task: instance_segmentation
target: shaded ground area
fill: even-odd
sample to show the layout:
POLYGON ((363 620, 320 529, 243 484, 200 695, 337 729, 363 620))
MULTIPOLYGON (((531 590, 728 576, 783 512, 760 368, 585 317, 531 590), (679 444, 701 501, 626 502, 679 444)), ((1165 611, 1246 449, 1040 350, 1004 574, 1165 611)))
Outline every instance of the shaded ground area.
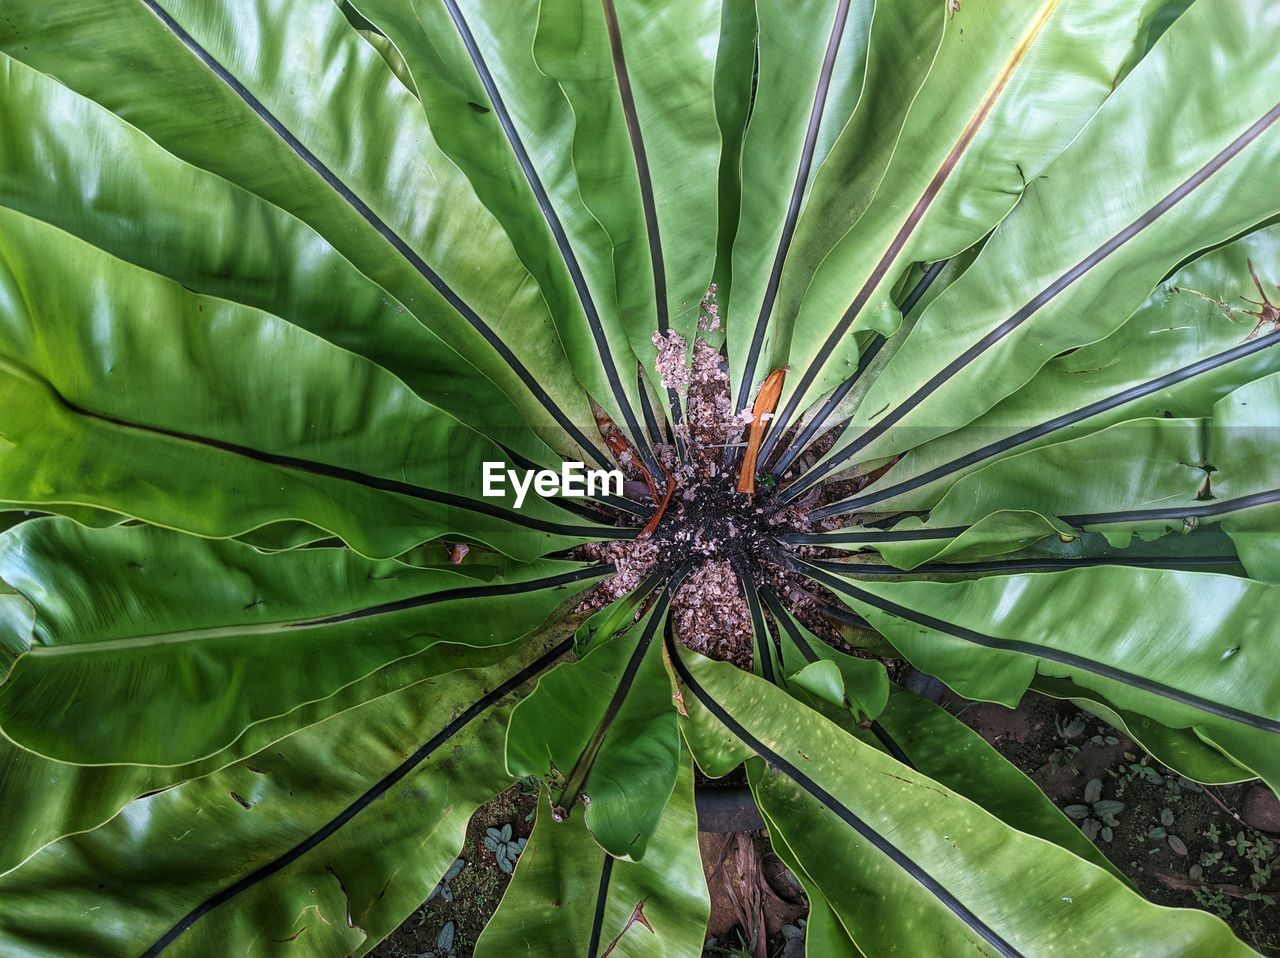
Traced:
MULTIPOLYGON (((1031 693, 1017 710, 944 697, 943 704, 1031 777, 1077 823, 1149 899, 1164 905, 1201 908, 1221 916, 1245 942, 1264 955, 1280 955, 1280 803, 1260 784, 1205 787, 1181 778, 1154 761, 1136 743, 1070 704, 1031 693)), ((700 844, 713 904, 707 956, 741 955, 798 958, 803 954, 804 904, 800 887, 771 852, 762 833, 702 836, 700 844), (762 923, 766 931, 763 951, 757 950, 755 931, 762 923)), ((497 905, 509 879, 484 841, 488 829, 511 825, 512 840, 528 835, 535 802, 532 788, 517 786, 476 812, 468 831, 459 872, 373 953, 378 958, 463 958, 471 954, 476 938, 497 905), (452 922, 453 936, 448 949, 439 948, 441 932, 452 922)))
POLYGON ((472 954, 476 940, 498 904, 511 876, 500 866, 499 858, 485 841, 489 829, 498 829, 500 842, 506 826, 511 826, 507 848, 515 851, 511 844, 530 835, 536 804, 536 788, 520 784, 508 790, 478 810, 471 820, 459 858, 450 872, 453 876, 439 886, 431 898, 409 917, 403 925, 371 953, 374 958, 464 957, 472 954))
POLYGON ((1091 836, 1099 847, 1149 899, 1164 905, 1201 908, 1221 916, 1246 943, 1265 955, 1280 955, 1280 805, 1263 786, 1253 784, 1209 787, 1190 782, 1158 764, 1129 739, 1068 703, 1032 694, 1014 711, 996 705, 950 702, 948 707, 1026 773, 1091 836))

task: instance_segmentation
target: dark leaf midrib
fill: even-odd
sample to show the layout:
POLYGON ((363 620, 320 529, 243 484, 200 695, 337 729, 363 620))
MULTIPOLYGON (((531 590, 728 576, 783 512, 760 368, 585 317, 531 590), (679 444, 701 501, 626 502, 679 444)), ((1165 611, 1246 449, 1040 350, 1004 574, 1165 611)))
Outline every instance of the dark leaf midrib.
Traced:
POLYGON ((806 661, 810 664, 819 661, 820 657, 791 618, 774 592, 766 586, 761 588, 760 593, 762 599, 777 623, 787 632, 788 636, 799 650, 806 661))
POLYGON ((607 574, 615 570, 614 564, 600 564, 525 581, 455 588, 406 598, 324 617, 283 624, 288 628, 313 628, 391 614, 441 603, 469 599, 504 597, 554 589, 583 580, 607 574))
POLYGON ((995 650, 1015 652, 1079 669, 1179 704, 1271 734, 1280 734, 1280 721, 1241 710, 1067 651, 1024 641, 991 636, 910 608, 861 589, 809 564, 803 571, 832 590, 898 618, 979 646, 995 650))
POLYGON ((671 659, 680 678, 702 705, 736 737, 768 762, 771 768, 781 772, 843 821, 908 874, 974 932, 1006 958, 1022 958, 1021 954, 911 858, 798 768, 751 733, 698 683, 679 654, 672 653, 671 659))
MULTIPOLYGON (((1079 528, 1091 526, 1154 521, 1214 518, 1236 512, 1280 502, 1280 489, 1271 489, 1233 498, 1212 500, 1184 506, 1057 516, 1064 523, 1079 528)), ((832 543, 873 545, 880 542, 920 541, 953 538, 974 527, 970 524, 929 529, 868 531, 835 531, 824 533, 796 533, 779 536, 780 541, 792 544, 821 545, 832 543)), ((1051 514, 1039 513, 1046 518, 1051 518, 1051 514)))
POLYGON ((521 138, 494 78, 456 0, 442 0, 482 84, 493 106, 495 115, 549 229, 568 271, 584 313, 607 382, 640 454, 648 467, 657 472, 657 465, 624 387, 597 308, 578 260, 561 221, 521 138))
POLYGON ((611 878, 615 860, 611 855, 605 852, 600 880, 597 889, 593 911, 592 926, 587 951, 587 958, 598 958, 603 926, 603 922, 611 884, 611 878))
POLYGON ((1137 522, 1167 520, 1180 520, 1190 518, 1212 518, 1247 509, 1280 502, 1280 489, 1273 489, 1229 499, 1214 500, 1193 506, 1138 510, 1119 512, 1071 515, 1061 517, 1064 522, 1079 527, 1127 522, 1137 522))
POLYGON ((1278 103, 1205 164, 1150 208, 1060 276, 1007 319, 966 349, 899 404, 870 426, 840 452, 793 483, 783 495, 783 501, 789 501, 837 468, 882 435, 973 361, 1033 316, 1042 308, 1190 195, 1280 119, 1280 103, 1278 103))
POLYGON ((385 222, 250 92, 248 88, 190 34, 155 0, 140 0, 179 41, 225 84, 301 159, 403 257, 472 328, 483 337, 554 420, 602 467, 610 469, 611 463, 546 392, 536 378, 492 328, 385 222))
POLYGON ((736 563, 734 570, 741 583, 754 635, 754 653, 763 677, 772 684, 776 684, 777 680, 773 667, 768 645, 770 635, 763 615, 760 601, 754 581, 749 571, 736 563))
POLYGON ((532 530, 556 535, 619 538, 634 538, 638 530, 561 524, 525 515, 518 510, 505 510, 491 503, 325 463, 269 452, 220 439, 130 420, 89 409, 68 399, 50 384, 40 379, 61 406, 73 414, 121 428, 215 449, 268 465, 332 479, 500 519, 532 530))
POLYGON ((905 570, 891 565, 875 563, 849 563, 836 560, 809 559, 810 564, 842 575, 896 577, 906 578, 952 574, 963 575, 986 573, 1046 571, 1109 566, 1179 571, 1240 566, 1239 558, 1232 555, 1206 555, 1167 557, 1139 556, 1049 557, 995 560, 954 563, 924 563, 905 570))
POLYGON ((573 648, 574 640, 572 636, 559 643, 533 662, 521 669, 469 707, 382 779, 316 832, 266 864, 205 900, 180 920, 143 953, 141 958, 155 958, 202 917, 289 866, 337 832, 409 774, 470 723, 513 691, 543 671, 573 648))

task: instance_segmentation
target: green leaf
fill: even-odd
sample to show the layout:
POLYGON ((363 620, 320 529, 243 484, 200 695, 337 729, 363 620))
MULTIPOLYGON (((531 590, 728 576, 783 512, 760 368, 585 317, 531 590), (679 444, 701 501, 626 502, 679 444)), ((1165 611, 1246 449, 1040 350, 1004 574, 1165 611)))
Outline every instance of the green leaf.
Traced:
POLYGON ((901 321, 892 299, 893 284, 912 262, 942 260, 972 246, 1013 208, 1030 182, 1066 147, 1112 91, 1113 77, 1133 48, 1133 37, 1156 4, 1151 0, 1122 4, 1105 2, 1067 3, 1051 0, 1010 6, 998 0, 975 0, 952 11, 944 4, 910 3, 893 12, 878 6, 873 25, 865 95, 813 188, 810 219, 827 243, 818 246, 807 269, 793 269, 794 279, 781 296, 781 315, 795 320, 779 327, 773 365, 791 364, 781 424, 851 373, 859 349, 850 329, 874 329, 890 335, 901 321), (924 22, 942 33, 941 42, 924 42, 915 34, 924 22))
POLYGON ((721 14, 720 0, 694 0, 674 6, 652 0, 619 3, 587 0, 549 0, 540 4, 533 54, 539 68, 557 81, 572 112, 572 166, 583 201, 607 233, 612 255, 618 305, 630 342, 655 382, 653 332, 674 328, 691 341, 699 305, 710 281, 716 243, 716 173, 719 167, 720 136, 715 117, 714 81, 716 43, 721 14))
POLYGON ((1208 417, 1218 399, 1233 389, 1277 369, 1280 353, 1271 348, 1279 337, 1265 327, 1254 338, 1249 335, 1257 321, 1247 300, 1259 298, 1249 269, 1280 282, 1280 227, 1269 226, 1203 255, 1161 283, 1132 317, 1108 337, 1049 361, 1025 386, 961 429, 912 449, 886 476, 852 498, 849 506, 913 510, 932 507, 960 478, 991 460, 1140 417, 1208 417))
MULTIPOLYGON (((774 306, 802 207, 817 172, 857 104, 865 73, 872 5, 841 0, 836 3, 802 0, 784 5, 755 3, 757 42, 754 70, 750 80, 749 117, 742 144, 737 229, 731 260, 733 283, 726 302, 728 352, 736 409, 747 408, 758 383, 770 372, 765 341, 775 314, 774 306)), ((935 35, 942 12, 936 6, 931 10, 890 9, 885 15, 907 37, 935 35)))
MULTIPOLYGON (((556 82, 540 71, 533 58, 534 25, 532 16, 512 16, 508 9, 461 3, 429 3, 418 0, 363 0, 358 7, 398 46, 421 94, 425 116, 441 149, 464 174, 487 210, 499 220, 520 258, 540 287, 577 380, 625 427, 638 431, 635 356, 618 313, 612 263, 606 254, 610 238, 585 205, 570 159, 573 114, 556 82)), ((646 335, 642 341, 647 356, 654 350, 646 335)))
POLYGON ((873 739, 862 734, 861 739, 886 746, 894 758, 972 801, 1010 827, 1049 841, 1127 881, 1119 870, 1100 854, 1092 843, 1081 839, 1078 829, 1062 817, 1075 818, 1069 806, 1060 811, 1037 785, 986 741, 944 709, 915 694, 895 687, 885 710, 878 716, 873 739))
MULTIPOLYGON (((1206 480, 1205 467, 1209 460, 1205 422, 1197 419, 1142 419, 1118 424, 1095 433, 1016 454, 990 464, 959 480, 923 520, 911 516, 894 526, 891 533, 878 535, 855 529, 848 536, 848 544, 873 545, 888 562, 907 570, 928 561, 975 559, 1016 551, 1039 539, 1055 534, 1068 538, 1076 534, 1071 527, 1105 526, 1107 537, 1122 546, 1135 531, 1158 535, 1169 529, 1168 519, 1109 521, 1106 514, 1140 513, 1146 508, 1194 507, 1206 480)), ((845 542, 844 532, 813 538, 834 544, 845 542)), ((817 510, 822 515, 854 507, 848 502, 817 510)))
POLYGON ((215 8, 188 0, 85 0, 51 18, 40 3, 11 5, 0 33, 0 49, 116 113, 175 155, 223 177, 302 219, 333 242, 342 254, 500 387, 532 426, 564 454, 579 458, 597 448, 588 408, 565 366, 564 353, 540 290, 499 224, 435 142, 419 103, 331 2, 241 0, 215 8), (240 29, 243 24, 271 22, 269 53, 263 56, 259 31, 240 29))
POLYGON ((698 849, 691 761, 683 755, 676 785, 642 861, 616 860, 600 849, 579 815, 557 822, 550 806, 553 796, 541 795, 534 831, 496 914, 477 943, 476 958, 548 955, 552 953, 633 956, 669 956, 698 954, 703 943, 709 910, 709 899, 698 849))
POLYGON ((1253 577, 1273 583, 1280 582, 1280 550, 1277 533, 1280 528, 1280 496, 1274 476, 1274 430, 1280 410, 1280 373, 1274 373, 1234 391, 1215 405, 1210 438, 1210 461, 1215 471, 1210 477, 1210 488, 1216 504, 1228 506, 1220 523, 1235 543, 1245 567, 1253 577), (1258 505, 1245 508, 1230 508, 1254 503, 1258 505))
POLYGON ((500 759, 509 695, 570 650, 570 641, 527 647, 499 666, 430 679, 304 730, 254 757, 209 776, 137 800, 107 825, 49 846, 0 882, 8 906, 0 916, 0 953, 61 958, 67 954, 199 956, 306 941, 307 953, 322 958, 366 954, 422 902, 457 857, 471 812, 512 782, 500 759))
POLYGON ((919 669, 940 678, 964 696, 1015 706, 1037 673, 1069 678, 1082 688, 1096 691, 1120 708, 1139 712, 1173 728, 1189 728, 1229 757, 1272 783, 1280 781, 1276 742, 1280 729, 1280 673, 1273 667, 1266 625, 1280 612, 1280 588, 1225 575, 1116 567, 1075 569, 1062 572, 991 577, 959 582, 849 582, 810 567, 808 572, 854 606, 919 669))
POLYGON ((764 811, 865 954, 897 949, 931 953, 974 949, 1000 954, 1075 954, 1082 948, 1107 948, 1116 940, 1139 941, 1154 954, 1179 955, 1194 951, 1244 955, 1250 953, 1219 920, 1202 912, 1171 910, 1150 904, 1112 875, 1047 842, 1013 830, 968 801, 865 744, 758 679, 726 665, 683 652, 677 662, 690 712, 682 727, 698 760, 705 745, 718 754, 729 741, 766 759, 753 767, 753 788, 764 811), (882 911, 889 906, 910 921, 885 923, 882 911), (829 854, 833 847, 857 849, 856 858, 829 854))
MULTIPOLYGON (((374 362, 398 376, 421 397, 481 431, 520 421, 516 407, 487 379, 300 220, 222 178, 181 161, 118 117, 16 60, 4 56, 0 80, 0 118, 6 150, 0 169, 0 203, 71 233, 117 257, 173 279, 193 291, 267 311, 374 362)), ((533 460, 550 464, 557 458, 532 429, 507 428, 500 437, 506 446, 533 460)))
POLYGON ((874 462, 965 425, 1026 383, 1052 357, 1107 336, 1143 303, 1155 285, 1189 255, 1242 233, 1280 210, 1273 193, 1251 188, 1276 177, 1280 111, 1271 92, 1280 82, 1280 66, 1263 36, 1277 14, 1267 0, 1239 0, 1225 5, 1196 4, 1176 22, 1023 197, 986 244, 971 268, 929 307, 883 371, 825 464, 809 475, 812 481, 841 462, 874 462), (1123 157, 1144 156, 1140 175, 1123 157), (1224 99, 1220 91, 1236 86, 1240 94, 1224 99), (1181 132, 1176 142, 1168 138, 1171 127, 1181 132))
MULTIPOLYGON (((1103 953, 1232 954, 1245 950, 1212 915, 1153 907, 1104 858, 1128 799, 1085 775, 1071 818, 955 716, 891 685, 896 656, 976 699, 1015 704, 1029 688, 1075 702, 1182 774, 1210 783, 1279 778, 1272 636, 1280 578, 1273 431, 1280 409, 1278 12, 1268 0, 944 0, 744 2, 395 0, 9 0, 0 19, 0 677, 0 955, 365 957, 424 900, 454 901, 449 881, 476 854, 513 879, 481 953, 700 954, 709 912, 689 757, 711 779, 745 768, 772 843, 807 891, 807 927, 786 929, 786 951, 818 955, 1103 953), (695 408, 724 419, 703 369, 688 389, 662 389, 654 357, 663 332, 690 338, 710 279, 722 327, 705 335, 729 374, 727 416, 745 411, 765 374, 786 375, 780 406, 756 417, 757 491, 723 509, 737 444, 687 460, 695 408), (755 675, 682 649, 668 606, 688 570, 680 561, 729 560, 747 602, 755 675), (573 459, 626 466, 636 498, 593 504, 483 496, 482 464, 554 467, 573 459), (469 818, 491 796, 536 777, 544 787, 532 843, 500 819, 464 850, 469 818), (800 588, 838 623, 835 650, 790 612, 800 588), (617 570, 609 595, 584 589, 617 570)), ((446 921, 420 943, 438 957, 471 949, 476 929, 446 921)), ((1161 818, 1148 850, 1190 854, 1161 818)), ((1158 786, 1166 777, 1144 759, 1131 773, 1158 786)))
POLYGON ((547 781, 557 813, 562 818, 575 816, 578 801, 586 805, 584 816, 594 838, 612 855, 640 861, 676 783, 680 745, 670 680, 663 663, 660 629, 666 627, 670 593, 664 588, 642 619, 625 632, 600 640, 579 661, 559 666, 540 679, 536 689, 514 709, 507 745, 507 766, 515 776, 537 776, 547 781))
POLYGON ((820 660, 806 665, 793 675, 788 677, 788 684, 793 684, 823 700, 839 707, 844 707, 846 700, 843 680, 838 668, 832 661, 820 660))
POLYGON ((595 571, 574 563, 545 561, 515 567, 486 585, 452 571, 416 568, 393 561, 372 562, 342 549, 310 549, 267 555, 235 542, 202 540, 140 525, 88 531, 64 520, 48 519, 23 524, 0 537, 0 577, 29 603, 35 617, 0 689, 0 727, 20 745, 56 759, 94 764, 113 762, 174 765, 205 757, 227 746, 246 728, 329 696, 376 670, 437 644, 450 643, 490 650, 506 647, 539 627, 555 609, 583 588, 595 571))
MULTIPOLYGON (((714 90, 716 121, 722 135, 717 183, 717 246, 713 278, 718 288, 718 302, 728 303, 732 287, 732 251, 738 229, 741 209, 741 174, 744 136, 755 98, 756 51, 759 40, 755 3, 722 3, 718 52, 715 63, 714 90)), ((722 323, 720 330, 704 332, 704 339, 718 347, 723 340, 725 333, 722 323)))
POLYGON ((169 280, 121 262, 52 227, 1 209, 0 286, 11 304, 0 332, 0 388, 7 414, 0 450, 0 501, 54 510, 62 503, 93 506, 206 536, 230 536, 282 520, 301 520, 337 535, 362 554, 388 556, 445 533, 463 534, 528 559, 575 540, 575 532, 589 529, 535 495, 517 512, 481 495, 484 461, 508 461, 499 447, 418 398, 388 372, 264 312, 191 293, 169 280), (542 542, 522 532, 521 526, 545 532, 542 542))
POLYGON ((0 732, 0 805, 6 809, 6 827, 0 834, 0 874, 5 873, 48 844, 73 833, 89 831, 107 821, 134 799, 210 774, 244 759, 297 731, 420 682, 424 678, 493 664, 509 655, 510 648, 477 649, 456 645, 437 645, 381 669, 327 697, 246 729, 231 745, 207 759, 178 766, 80 765, 58 762, 18 747, 0 732))
POLYGON ((848 705, 858 718, 874 718, 884 709, 890 690, 888 675, 883 665, 875 659, 853 656, 832 647, 807 628, 784 608, 772 589, 765 589, 760 592, 776 624, 776 634, 781 642, 781 660, 787 678, 838 706, 848 705))

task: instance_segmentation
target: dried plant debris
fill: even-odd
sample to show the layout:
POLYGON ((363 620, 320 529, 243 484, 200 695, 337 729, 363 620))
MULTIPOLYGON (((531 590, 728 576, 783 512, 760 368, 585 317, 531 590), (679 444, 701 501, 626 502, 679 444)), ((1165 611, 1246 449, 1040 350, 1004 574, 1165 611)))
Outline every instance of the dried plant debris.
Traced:
POLYGON ((687 365, 687 342, 680 333, 672 329, 665 333, 657 332, 653 333, 652 341, 658 351, 655 363, 662 384, 665 388, 681 390, 689 384, 689 369, 687 365))
POLYGON ((694 345, 687 399, 687 422, 684 426, 686 438, 690 447, 693 469, 702 477, 712 477, 719 474, 725 447, 740 440, 743 430, 751 421, 750 410, 735 415, 732 407, 727 364, 719 352, 713 349, 701 338, 694 345))
POLYGON ((814 546, 784 546, 779 538, 785 533, 811 532, 845 524, 848 517, 831 517, 816 523, 808 517, 816 506, 848 497, 876 478, 887 466, 861 477, 845 475, 815 486, 811 493, 780 509, 774 499, 777 487, 812 467, 835 442, 841 426, 826 429, 783 476, 770 475, 767 462, 758 463, 750 492, 740 491, 740 446, 754 413, 749 409, 734 413, 727 361, 709 341, 722 322, 713 284, 700 307, 698 334, 691 345, 674 329, 654 334, 655 368, 663 387, 673 390, 685 409, 685 421, 676 427, 687 453, 682 459, 674 444, 658 444, 653 449, 669 476, 656 483, 658 493, 636 480, 636 462, 617 427, 598 411, 598 425, 623 469, 632 477, 625 490, 634 501, 670 500, 656 523, 651 519, 638 539, 587 544, 576 552, 578 559, 615 564, 616 572, 584 597, 576 611, 590 613, 630 593, 651 574, 668 577, 684 566, 691 567, 672 601, 671 612, 678 639, 697 652, 751 669, 753 657, 753 631, 741 579, 748 576, 757 588, 771 590, 790 613, 817 635, 841 650, 853 651, 828 610, 842 605, 819 585, 791 570, 788 557, 830 556, 832 551, 814 546))
POLYGON ((718 294, 718 287, 717 283, 711 283, 700 305, 698 328, 700 332, 710 333, 718 331, 721 327, 721 320, 717 298, 718 294))
POLYGON ((749 613, 737 576, 727 560, 708 560, 697 567, 684 582, 673 600, 671 611, 677 635, 686 646, 706 656, 730 662, 746 670, 752 669, 752 627, 749 613))
POLYGON ((575 559, 590 562, 615 564, 615 572, 586 594, 576 608, 575 612, 594 612, 632 592, 656 566, 660 550, 652 539, 640 540, 619 540, 587 543, 576 551, 575 559))
MULTIPOLYGON (((686 402, 687 422, 679 427, 690 451, 687 461, 679 461, 674 446, 659 445, 655 450, 675 485, 669 506, 650 536, 631 540, 587 544, 577 554, 583 560, 614 563, 617 571, 583 599, 577 611, 594 611, 631 592, 652 572, 667 576, 689 563, 693 568, 673 598, 672 611, 677 634, 686 645, 704 654, 752 668, 753 634, 740 576, 750 576, 757 585, 770 587, 793 613, 815 633, 839 643, 839 632, 824 615, 830 597, 786 566, 786 552, 777 537, 784 532, 812 531, 808 500, 779 510, 771 503, 773 484, 763 482, 755 495, 738 492, 733 471, 723 469, 725 446, 738 441, 752 413, 733 414, 727 366, 722 356, 702 338, 695 340, 690 362, 683 337, 673 331, 655 335, 658 370, 664 385, 675 388, 686 402)), ((719 320, 713 299, 704 303, 703 314, 719 320)))

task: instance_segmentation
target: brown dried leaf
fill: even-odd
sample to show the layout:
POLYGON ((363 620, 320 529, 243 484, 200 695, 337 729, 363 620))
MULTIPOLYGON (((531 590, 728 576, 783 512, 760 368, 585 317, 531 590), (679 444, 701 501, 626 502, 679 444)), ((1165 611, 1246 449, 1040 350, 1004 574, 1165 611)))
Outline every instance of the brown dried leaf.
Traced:
POLYGON ((776 408, 788 367, 783 367, 770 373, 760 388, 752 408, 752 417, 746 453, 742 465, 737 489, 741 493, 754 494, 757 461, 765 430, 765 424, 776 408))

